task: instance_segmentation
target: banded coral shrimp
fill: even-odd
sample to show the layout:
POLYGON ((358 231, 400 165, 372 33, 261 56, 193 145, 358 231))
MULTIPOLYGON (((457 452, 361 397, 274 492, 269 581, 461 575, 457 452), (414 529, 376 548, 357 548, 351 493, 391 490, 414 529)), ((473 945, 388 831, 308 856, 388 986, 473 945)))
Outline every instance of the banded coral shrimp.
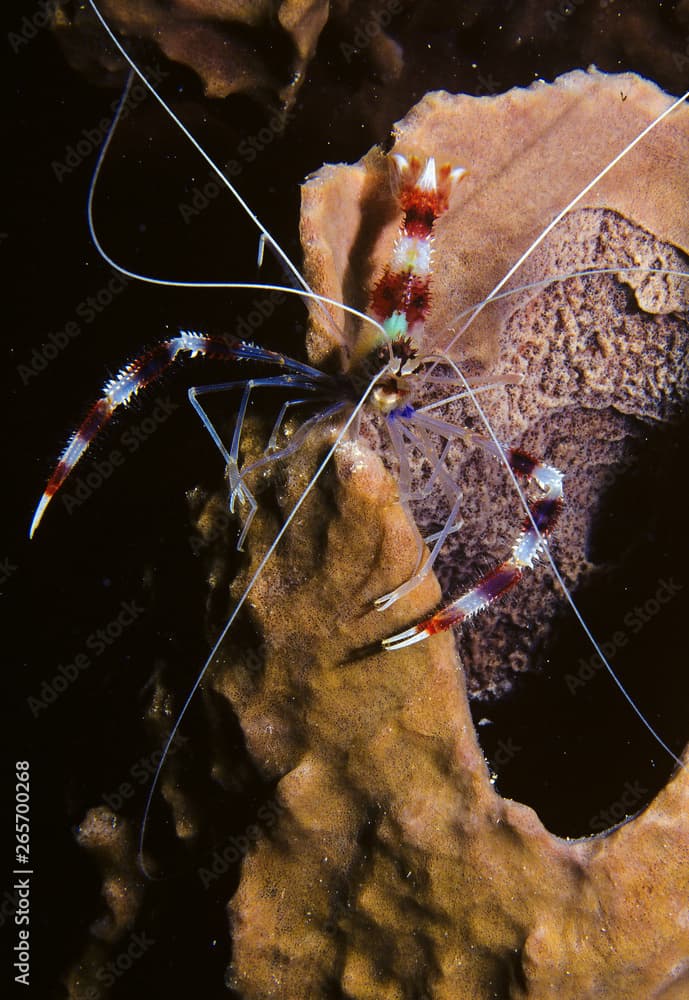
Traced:
MULTIPOLYGON (((96 376, 96 378, 92 381, 94 381, 94 385, 98 380, 98 376, 96 376)), ((140 343, 140 337, 137 333, 138 340, 140 343)), ((129 353, 136 353, 136 347, 134 351, 129 353)), ((81 397, 82 396, 78 397, 81 398, 81 397)), ((171 489, 171 487, 168 488, 171 489)), ((138 343, 137 346, 138 348, 138 343)))

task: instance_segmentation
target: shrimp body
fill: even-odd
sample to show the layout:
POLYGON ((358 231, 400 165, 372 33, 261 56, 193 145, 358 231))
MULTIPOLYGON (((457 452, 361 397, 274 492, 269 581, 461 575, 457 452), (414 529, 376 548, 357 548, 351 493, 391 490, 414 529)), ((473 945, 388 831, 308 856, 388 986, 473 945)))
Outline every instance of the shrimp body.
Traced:
MULTIPOLYGON (((487 649, 501 599, 511 591, 505 621, 514 607, 527 609, 512 631, 544 628, 548 563, 561 604, 572 595, 551 557, 578 506, 573 465, 541 439, 526 440, 511 402, 528 388, 529 358, 516 350, 504 367, 466 372, 460 354, 432 348, 436 287, 458 255, 447 253, 438 231, 450 212, 475 212, 474 203, 458 205, 467 172, 446 154, 410 143, 415 155, 389 157, 394 199, 402 217, 394 247, 372 282, 367 316, 313 290, 291 272, 303 298, 317 309, 334 305, 355 317, 359 329, 342 371, 335 375, 249 340, 192 329, 180 329, 129 363, 107 383, 66 447, 33 516, 32 536, 78 463, 89 463, 91 447, 141 391, 154 391, 169 370, 187 360, 225 364, 231 381, 191 387, 188 398, 218 451, 224 479, 215 508, 240 520, 237 547, 250 549, 233 584, 217 568, 225 554, 213 535, 212 597, 224 616, 208 658, 170 725, 177 684, 158 683, 154 713, 166 732, 139 828, 138 868, 149 876, 164 850, 156 836, 155 862, 146 837, 151 803, 163 806, 182 836, 182 852, 194 837, 194 879, 224 902, 235 889, 217 875, 243 857, 242 885, 233 902, 235 956, 230 981, 245 995, 258 995, 252 900, 261 899, 261 944, 272 952, 262 995, 326 996, 341 971, 334 966, 317 982, 332 947, 372 941, 374 975, 400 979, 400 988, 433 993, 440 968, 456 978, 447 988, 460 997, 477 950, 465 933, 464 900, 477 912, 508 914, 500 956, 516 954, 530 931, 522 893, 536 899, 553 874, 541 861, 550 837, 526 811, 502 799, 493 788, 472 726, 450 631, 487 649), (260 808, 251 836, 236 835, 237 751, 228 735, 229 710, 214 714, 220 697, 230 704, 271 796, 272 810, 260 808), (200 743, 213 740, 210 767, 200 753, 188 754, 195 778, 181 785, 175 764, 162 772, 180 724, 205 674, 208 680, 200 743), (253 436, 252 407, 267 401, 279 412, 262 439, 253 436), (473 564, 460 582, 444 571, 462 567, 462 547, 467 536, 488 565, 473 564), (380 452, 390 472, 379 492, 370 487, 382 465, 365 448, 375 433, 385 442, 380 452), (510 839, 504 873, 518 872, 505 901, 493 871, 510 839), (211 783, 234 827, 207 822, 212 800, 211 783), (480 493, 485 468, 504 480, 505 497, 480 493), (394 963, 411 956, 404 968, 385 969, 379 960, 392 941, 402 941, 394 963), (441 960, 430 962, 418 949, 418 926, 441 960), (297 960, 289 963, 290 938, 282 933, 290 923, 297 929, 297 960), (409 936, 394 923, 396 912, 414 914, 409 936), (254 623, 262 643, 251 651, 243 628, 254 623), (206 406, 211 397, 226 411, 218 423, 206 406), (443 913, 460 912, 437 924, 439 872, 443 913), (317 489, 334 465, 344 476, 317 489), (477 531, 474 516, 479 503, 486 508, 477 531), (314 979, 294 985, 301 967, 314 979)), ((563 895, 578 901, 587 845, 556 842, 552 854, 563 868, 563 895)), ((79 836, 108 857, 120 818, 102 808, 92 811, 79 836)), ((595 914, 576 940, 594 941, 591 962, 610 957, 595 914)), ((139 895, 125 891, 139 878, 116 866, 128 929, 139 895)), ((472 996, 508 979, 502 966, 485 974, 472 996)), ((676 754, 640 716, 675 764, 676 754)), ((468 317, 491 305, 483 292, 468 317)), ((444 337, 459 337, 459 320, 452 319, 444 337)), ((582 731, 587 725, 578 703, 570 702, 582 731)), ((537 728, 547 735, 549 716, 543 711, 537 728)), ((596 892, 596 871, 590 871, 586 892, 596 892)), ((600 667, 595 639, 587 654, 600 667)), ((589 914, 588 898, 575 917, 589 914)), ((471 177, 484 175, 472 160, 471 177)))

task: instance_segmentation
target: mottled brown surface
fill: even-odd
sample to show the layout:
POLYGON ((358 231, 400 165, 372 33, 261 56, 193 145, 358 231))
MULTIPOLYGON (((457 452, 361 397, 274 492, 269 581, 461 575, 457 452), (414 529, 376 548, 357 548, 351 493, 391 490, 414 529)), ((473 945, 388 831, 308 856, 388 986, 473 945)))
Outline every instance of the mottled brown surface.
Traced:
MULTIPOLYGON (((594 64, 609 72, 631 67, 676 93, 685 87, 689 65, 687 4, 660 5, 634 0, 624 3, 567 3, 562 0, 520 0, 497 7, 488 0, 340 0, 327 4, 319 0, 264 0, 228 2, 177 0, 172 4, 110 0, 105 6, 118 28, 133 37, 147 39, 164 54, 194 71, 209 97, 245 92, 291 101, 310 72, 310 89, 320 91, 322 117, 328 119, 334 108, 333 128, 356 133, 363 124, 381 139, 394 119, 426 92, 439 88, 489 96, 507 89, 510 81, 526 83, 537 77, 551 79, 566 68, 594 64)), ((74 67, 100 78, 122 67, 118 58, 103 50, 101 33, 84 7, 62 0, 56 18, 60 39, 74 67)))
MULTIPOLYGON (((340 451, 324 507, 306 511, 294 535, 253 590, 250 618, 263 643, 263 669, 250 679, 228 664, 215 683, 237 709, 250 751, 268 779, 278 778, 277 797, 286 812, 270 837, 261 838, 244 863, 240 887, 230 906, 235 947, 232 983, 247 1000, 275 997, 428 998, 683 997, 689 995, 689 879, 688 772, 681 772, 639 817, 607 836, 568 843, 549 834, 531 809, 496 795, 470 723, 461 671, 448 634, 402 654, 364 656, 371 642, 426 614, 438 598, 430 582, 383 616, 371 611, 371 599, 405 579, 414 558, 413 534, 394 502, 394 485, 362 442, 340 451)), ((586 544, 600 468, 620 461, 645 421, 675 418, 686 400, 686 295, 681 285, 660 278, 631 308, 624 279, 593 277, 558 282, 543 295, 510 299, 482 330, 483 342, 456 355, 526 377, 486 405, 502 437, 509 432, 567 472, 568 512, 558 533, 557 549, 567 577, 575 580, 586 565, 586 544)), ((492 101, 472 101, 432 95, 398 129, 401 147, 469 165, 476 179, 455 201, 438 237, 433 329, 448 327, 444 318, 484 295, 559 205, 581 186, 584 168, 576 158, 582 119, 571 119, 575 102, 586 120, 617 119, 621 90, 633 109, 621 145, 666 99, 640 81, 575 74, 551 90, 539 87, 492 101), (572 171, 555 193, 539 189, 527 134, 542 119, 572 171), (486 179, 474 158, 489 133, 513 152, 491 156, 486 179), (502 135, 507 119, 521 124, 523 139, 502 135), (520 169, 522 197, 505 199, 520 169), (473 262, 461 282, 453 269, 473 262), (562 151, 563 130, 569 134, 569 152, 562 151)), ((644 176, 658 162, 657 201, 628 190, 642 169, 637 162, 589 199, 566 233, 539 256, 539 274, 631 261, 682 268, 686 259, 647 234, 687 246, 682 212, 660 224, 673 193, 668 180, 688 142, 684 113, 644 156, 644 176)), ((337 298, 351 277, 352 248, 364 245, 355 205, 384 206, 379 159, 374 154, 371 174, 364 166, 325 171, 307 189, 302 227, 316 284, 337 298)), ((473 471, 470 457, 456 466, 467 493, 467 522, 484 552, 505 543, 507 491, 494 485, 486 462, 473 471), (491 505, 489 519, 472 498, 488 476, 491 505)), ((523 627, 548 605, 540 580, 520 599, 514 622, 523 627)), ((307 473, 294 471, 278 496, 286 510, 307 473)), ((399 222, 393 218, 374 247, 373 260, 383 259, 399 222)), ((312 338, 311 351, 323 359, 332 352, 328 330, 312 338)), ((334 345, 337 355, 348 350, 347 338, 334 345)))
MULTIPOLYGON (((643 435, 643 422, 677 419, 688 392, 685 313, 689 292, 682 279, 636 272, 578 277, 519 293, 521 286, 588 268, 651 267, 685 271, 689 231, 686 213, 676 210, 677 192, 689 183, 689 112, 683 108, 659 126, 588 194, 526 262, 506 287, 513 293, 487 306, 465 333, 457 337, 470 310, 481 301, 564 206, 671 101, 654 86, 633 75, 613 76, 575 71, 548 88, 542 84, 489 99, 431 93, 396 128, 398 150, 465 166, 469 170, 437 228, 427 349, 443 348, 455 339, 452 355, 467 371, 520 376, 524 383, 481 398, 500 439, 546 458, 566 473, 567 506, 554 543, 566 578, 574 585, 591 566, 586 546, 601 494, 600 479, 633 461, 643 435)), ((383 159, 375 149, 355 167, 325 167, 305 186, 302 228, 307 273, 314 287, 365 310, 367 292, 388 256, 399 225, 383 159)), ((439 568, 446 594, 457 594, 503 555, 520 522, 512 489, 492 460, 456 448, 452 458, 465 489, 463 512, 468 527, 439 568)), ((532 623, 548 621, 558 596, 544 598, 541 585, 525 586, 509 603, 512 620, 490 613, 481 623, 492 632, 489 649, 471 628, 460 638, 463 656, 470 665, 469 688, 475 693, 498 691, 534 658, 532 623)), ((345 364, 360 332, 355 319, 333 314, 333 324, 323 324, 315 310, 308 350, 316 363, 345 364)), ((431 500, 414 513, 420 523, 442 522, 442 509, 431 500)), ((457 424, 475 415, 472 407, 459 404, 444 412, 457 424)))
MULTIPOLYGON (((426 997, 456 1000, 501 997, 683 997, 689 988, 689 927, 685 887, 689 878, 688 771, 677 777, 640 818, 604 838, 570 843, 550 836, 531 809, 496 795, 470 720, 461 670, 448 634, 404 654, 357 656, 364 646, 435 603, 437 592, 432 585, 385 617, 371 611, 371 596, 392 586, 413 562, 412 534, 393 501, 392 486, 375 456, 353 444, 340 452, 325 506, 311 505, 298 529, 299 552, 318 553, 317 565, 295 570, 294 546, 288 543, 252 595, 251 619, 264 641, 262 670, 249 676, 238 662, 219 665, 215 685, 236 706, 250 750, 266 778, 278 778, 277 799, 284 812, 275 830, 260 839, 243 864, 241 886, 230 907, 235 951, 232 982, 243 998, 330 997, 337 988, 349 998, 426 997)), ((287 506, 303 476, 297 475, 281 498, 287 506)))
MULTIPOLYGON (((434 258, 443 263, 433 279, 434 301, 427 346, 445 347, 461 312, 480 303, 550 221, 619 152, 672 101, 651 83, 629 73, 611 77, 593 71, 568 73, 551 86, 539 83, 492 98, 436 93, 427 95, 395 129, 395 150, 404 153, 418 152, 465 167, 469 173, 456 190, 450 211, 437 226, 434 258)), ((386 165, 373 153, 356 165, 336 171, 326 166, 305 189, 302 233, 307 253, 306 268, 324 293, 350 302, 348 284, 356 285, 358 302, 365 305, 370 279, 388 257, 400 222, 390 200, 386 165)), ((684 107, 659 126, 578 203, 577 209, 598 208, 616 211, 638 227, 686 251, 689 246, 689 225, 685 213, 677 210, 677 192, 689 184, 688 110, 684 107)), ((513 287, 554 274, 594 264, 595 238, 579 239, 580 222, 572 216, 570 239, 551 262, 537 251, 508 287, 513 287)), ((492 362, 498 356, 498 332, 515 305, 509 298, 478 319, 464 339, 468 351, 492 362)), ((632 262, 641 265, 654 257, 649 253, 632 262)), ((324 350, 311 349, 316 361, 324 350)))
MULTIPOLYGON (((350 1000, 532 1000, 612 998, 682 1000, 689 995, 689 772, 682 770, 638 817, 607 835, 572 842, 552 835, 530 807, 498 796, 475 735, 454 640, 449 633, 399 654, 382 654, 374 644, 435 608, 442 592, 433 578, 383 615, 372 609, 372 600, 405 580, 415 563, 415 531, 396 502, 395 480, 363 439, 343 446, 254 589, 238 628, 247 642, 238 656, 235 639, 215 662, 207 687, 210 729, 218 736, 213 775, 231 787, 216 709, 223 704, 236 715, 250 760, 278 803, 276 823, 258 828, 241 866, 241 882, 229 905, 234 951, 229 981, 243 1000, 346 997, 350 1000)), ((480 336, 457 349, 457 358, 477 370, 525 374, 524 384, 485 398, 498 432, 566 470, 568 507, 553 546, 569 580, 588 570, 587 539, 604 475, 630 459, 645 428, 677 418, 686 400, 686 301, 682 284, 644 279, 638 299, 628 290, 638 279, 596 276, 558 282, 542 294, 524 294, 488 311, 480 336)), ((461 125, 419 124, 419 110, 399 132, 421 153, 456 159, 472 168, 472 187, 461 191, 438 235, 436 306, 443 317, 482 297, 559 200, 539 189, 527 139, 531 100, 541 108, 570 94, 571 79, 563 86, 479 101, 458 98, 461 125), (527 123, 500 162, 507 175, 522 158, 522 198, 504 196, 512 188, 496 167, 490 181, 504 194, 494 217, 481 165, 491 161, 475 139, 475 162, 423 137, 445 127, 461 140, 473 107, 489 118, 471 126, 484 140, 503 136, 499 107, 527 123), (471 256, 465 282, 452 268, 471 256), (460 251, 463 233, 474 250, 460 251)), ((399 224, 379 153, 372 153, 364 167, 327 169, 307 188, 302 226, 312 279, 319 289, 360 305, 399 224)), ((687 240, 679 210, 664 227, 658 201, 624 195, 591 201, 533 263, 534 276, 636 260, 684 268, 687 240)), ((494 464, 471 453, 455 460, 466 494, 463 573, 505 553, 520 512, 494 464)), ((476 689, 500 689, 494 659, 517 671, 532 660, 528 625, 553 610, 542 570, 513 599, 510 622, 500 628, 485 614, 462 646, 476 689)), ((332 440, 333 430, 318 437, 269 482, 250 535, 246 566, 231 590, 237 596, 332 440)), ((192 838, 202 826, 169 773, 163 787, 180 834, 192 838)), ((334 367, 345 362, 354 328, 339 339, 319 330, 310 340, 312 356, 334 367)), ((210 608, 227 607, 226 549, 217 546, 210 558, 210 608)), ((646 153, 644 172, 669 162, 675 182, 686 158, 684 131, 672 129, 673 157, 646 153)), ((197 518, 199 536, 213 537, 227 497, 209 500, 197 518)), ((641 111, 633 110, 634 127, 665 99, 639 85, 641 111)), ((588 116, 598 114, 591 76, 576 74, 588 116)), ((601 83, 616 117, 620 89, 638 86, 628 78, 601 83)), ((448 98, 433 96, 421 108, 447 112, 448 98)), ((581 127, 570 121, 567 129, 577 151, 581 127)), ((551 129, 568 120, 567 111, 549 116, 551 129)), ((452 572, 442 578, 448 592, 458 583, 452 572)), ((646 187, 663 189, 662 174, 646 187)), ((133 894, 127 922, 140 901, 133 894)))
MULTIPOLYGON (((103 0, 100 7, 112 28, 124 36, 152 42, 164 56, 191 69, 201 81, 207 98, 223 98, 233 93, 259 94, 275 91, 286 104, 291 102, 303 80, 306 67, 314 54, 319 36, 328 19, 329 6, 326 0, 176 0, 171 4, 163 4, 158 0, 130 3, 125 0, 103 0), (271 51, 273 47, 285 50, 278 55, 271 51)), ((77 68, 93 71, 97 64, 111 72, 119 63, 119 59, 97 50, 92 40, 98 33, 92 12, 82 9, 72 15, 63 4, 58 10, 55 24, 69 57, 77 68)))
POLYGON ((77 1000, 95 1000, 103 988, 103 972, 116 949, 124 941, 134 925, 144 892, 144 880, 136 862, 136 839, 129 824, 104 806, 89 810, 77 833, 78 844, 90 855, 103 879, 101 893, 105 912, 90 925, 87 947, 79 962, 68 974, 66 984, 70 996, 77 1000))

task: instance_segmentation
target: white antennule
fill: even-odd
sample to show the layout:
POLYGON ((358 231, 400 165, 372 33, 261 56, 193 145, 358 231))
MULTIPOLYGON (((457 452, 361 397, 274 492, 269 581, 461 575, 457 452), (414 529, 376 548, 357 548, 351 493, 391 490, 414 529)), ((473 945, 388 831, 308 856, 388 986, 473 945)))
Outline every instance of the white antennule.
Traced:
MULTIPOLYGON (((138 274, 123 267, 109 256, 98 239, 93 220, 94 192, 104 158, 121 113, 132 80, 131 76, 93 174, 88 203, 89 228, 97 250, 108 264, 124 275, 157 285, 171 287, 273 290, 293 294, 317 303, 332 324, 332 316, 325 306, 334 306, 370 324, 385 338, 385 327, 364 313, 314 292, 291 261, 231 183, 152 85, 144 78, 99 11, 94 0, 90 0, 91 6, 115 45, 158 102, 216 174, 258 229, 258 259, 260 268, 266 243, 271 247, 300 287, 231 282, 184 282, 138 274)), ((391 376, 390 366, 386 366, 371 377, 357 402, 351 401, 352 410, 327 453, 263 556, 231 613, 185 700, 167 739, 146 800, 138 848, 140 868, 148 875, 144 854, 146 829, 151 808, 168 753, 191 702, 208 669, 277 546, 345 436, 355 426, 363 408, 381 378, 391 376)), ((456 364, 443 355, 442 360, 454 369, 463 394, 472 400, 488 432, 492 449, 506 465, 530 522, 526 529, 529 541, 515 544, 516 559, 520 565, 531 566, 537 553, 545 553, 565 596, 605 667, 636 714, 664 750, 681 766, 681 761, 660 737, 633 701, 613 671, 578 610, 568 589, 549 552, 541 521, 534 514, 515 475, 514 462, 508 458, 477 399, 477 392, 466 379, 456 364)), ((230 490, 230 507, 236 502, 250 505, 254 502, 243 476, 269 457, 240 470, 237 459, 238 431, 229 452, 206 417, 197 397, 203 392, 218 391, 222 386, 191 390, 190 398, 226 460, 230 490)), ((498 284, 484 301, 472 309, 466 326, 470 325, 489 302, 517 292, 501 291, 508 280, 560 220, 609 169, 669 112, 671 108, 635 140, 560 213, 498 284)), ((451 186, 466 172, 460 167, 444 175, 431 156, 415 182, 421 191, 435 191, 439 177, 451 186)), ((553 492, 555 501, 561 500, 562 480, 557 470, 540 463, 540 487, 553 492)), ((461 497, 457 494, 450 518, 441 532, 430 538, 437 541, 434 552, 438 551, 447 537, 459 527, 461 497)), ((398 172, 402 175, 410 169, 410 161, 401 156, 396 156, 398 172)), ((433 419, 427 414, 417 422, 432 429, 433 419)), ((389 650, 408 644, 400 641, 395 647, 394 638, 383 643, 389 650)), ((242 404, 241 419, 248 403, 249 394, 245 391, 242 404)), ((592 274, 608 270, 619 273, 623 268, 591 269, 592 274)), ((433 476, 439 476, 444 454, 433 471, 433 476)), ((44 508, 40 504, 33 525, 39 520, 44 508)), ((413 375, 411 360, 403 374, 413 375)), ((240 545, 248 529, 248 521, 241 532, 240 545)), ((401 377, 404 367, 401 363, 394 376, 401 377)), ((547 278, 542 285, 556 279, 547 278)))
POLYGON ((444 353, 449 353, 456 342, 470 327, 483 310, 498 294, 509 280, 523 265, 553 230, 600 181, 618 165, 627 155, 636 146, 664 120, 689 99, 688 89, 651 122, 590 180, 568 204, 563 207, 523 253, 470 315, 466 322, 452 337, 444 348, 444 353))
POLYGON ((153 285, 173 288, 275 291, 298 296, 317 305, 325 322, 335 333, 339 333, 329 310, 324 307, 329 305, 344 311, 383 332, 380 324, 364 313, 313 291, 291 259, 253 211, 223 171, 202 146, 135 63, 108 24, 93 0, 88 0, 95 14, 115 46, 130 67, 130 72, 114 116, 98 156, 89 188, 87 203, 87 212, 89 233, 98 253, 108 265, 125 277, 153 285), (273 250, 295 282, 294 286, 286 286, 236 282, 200 282, 161 278, 137 272, 125 267, 109 255, 98 237, 94 220, 94 196, 104 161, 123 111, 135 76, 139 77, 153 97, 209 166, 259 231, 257 258, 258 268, 262 266, 266 244, 273 250))
MULTIPOLYGON (((300 287, 307 292, 313 292, 296 266, 249 206, 237 189, 213 159, 201 145, 138 67, 105 19, 94 0, 89 0, 90 5, 107 34, 134 74, 139 77, 146 88, 195 149, 234 198, 257 228, 265 240, 275 252, 300 287)), ((105 152, 112 136, 112 127, 103 148, 105 152)), ((120 114, 124 103, 121 101, 116 117, 116 121, 120 114)), ((130 77, 124 97, 126 98, 131 81, 130 77)), ((97 173, 93 173, 95 181, 97 173)))

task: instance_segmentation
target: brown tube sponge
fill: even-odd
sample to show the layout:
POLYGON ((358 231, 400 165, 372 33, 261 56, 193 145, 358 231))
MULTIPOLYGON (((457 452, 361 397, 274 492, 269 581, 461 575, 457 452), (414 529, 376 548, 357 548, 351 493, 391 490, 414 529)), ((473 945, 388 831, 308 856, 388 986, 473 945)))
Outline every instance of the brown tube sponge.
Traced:
MULTIPOLYGON (((679 770, 642 812, 610 832, 574 841, 552 835, 532 808, 498 795, 473 727, 466 694, 507 690, 518 672, 539 661, 531 624, 546 629, 562 599, 542 569, 465 635, 446 633, 395 654, 381 651, 379 641, 425 616, 441 602, 441 583, 432 576, 383 614, 372 602, 407 579, 415 567, 418 532, 402 510, 387 455, 374 451, 375 427, 364 420, 362 434, 342 444, 250 593, 244 611, 206 677, 204 730, 231 827, 244 764, 221 721, 237 721, 257 784, 276 789, 269 820, 230 838, 233 858, 243 843, 239 885, 229 904, 233 957, 227 980, 243 1000, 682 1000, 689 997, 689 769, 679 770)), ((490 306, 452 348, 458 363, 480 377, 510 374, 522 381, 481 397, 499 436, 558 466, 565 474, 567 505, 552 544, 565 577, 572 585, 606 569, 591 556, 589 538, 608 476, 632 465, 648 429, 667 428, 687 409, 687 282, 619 270, 632 265, 688 270, 689 118, 684 108, 659 128, 577 207, 510 283, 512 288, 587 268, 616 267, 615 273, 573 277, 521 291, 490 306)), ((606 77, 592 70, 489 99, 429 94, 396 129, 396 148, 452 162, 471 170, 439 226, 427 349, 443 347, 461 327, 460 312, 481 300, 563 205, 671 100, 650 84, 630 75, 606 77)), ((382 154, 376 150, 354 167, 324 168, 305 188, 301 226, 309 281, 322 294, 362 307, 400 225, 382 154)), ((453 467, 466 499, 456 558, 442 568, 442 593, 452 593, 491 557, 503 557, 522 516, 499 464, 470 450, 453 467)), ((149 929, 128 828, 100 809, 90 813, 80 838, 103 862, 110 921, 68 979, 72 998, 86 997, 107 942, 132 928, 138 910, 149 929)), ((246 565, 230 590, 236 600, 333 441, 336 427, 312 433, 301 450, 263 480, 258 513, 247 538, 246 565)), ((209 557, 210 609, 222 623, 229 613, 228 580, 237 555, 217 529, 226 522, 227 494, 195 502, 197 535, 209 557)), ((166 770, 160 783, 181 839, 202 841, 208 803, 181 786, 176 768, 166 770)), ((334 323, 314 322, 308 344, 313 363, 345 369, 357 329, 349 318, 334 314, 334 323)), ((254 426, 262 417, 250 414, 244 441, 248 455, 266 443, 254 426)), ((464 422, 473 415, 459 403, 451 419, 464 422)))
MULTIPOLYGON (((323 492, 316 492, 251 594, 249 616, 261 642, 261 669, 249 672, 230 661, 217 665, 213 685, 235 707, 254 762, 276 784, 281 817, 269 835, 260 836, 243 863, 240 886, 230 905, 234 950, 231 982, 246 1000, 342 996, 352 1000, 626 997, 678 1000, 689 995, 689 771, 681 770, 643 813, 607 835, 571 842, 550 835, 532 809, 500 797, 494 789, 469 717, 462 671, 449 633, 398 654, 379 653, 371 644, 426 614, 441 597, 432 579, 381 616, 371 602, 406 578, 415 563, 414 531, 395 502, 395 483, 363 440, 340 448, 323 492)), ((686 290, 681 281, 624 274, 559 282, 544 294, 532 291, 501 301, 456 348, 456 358, 483 371, 516 372, 526 379, 487 407, 498 429, 567 470, 569 511, 558 534, 558 555, 570 580, 587 567, 585 544, 603 452, 608 463, 618 461, 644 421, 668 421, 686 404, 686 290), (605 294, 606 319, 596 319, 595 339, 585 319, 588 297, 605 294), (555 309, 555 328, 544 316, 555 309)), ((444 345, 460 311, 483 297, 556 212, 610 157, 630 139, 670 100, 640 78, 577 72, 546 85, 483 100, 432 93, 397 128, 397 147, 466 166, 472 173, 439 229, 430 344, 444 345), (552 185, 540 185, 540 162, 556 152, 562 165, 552 185)), ((683 269, 689 231, 683 200, 689 178, 689 122, 683 109, 592 193, 519 279, 630 262, 683 269)), ((302 225, 309 278, 320 291, 361 305, 398 227, 378 152, 352 168, 326 168, 305 189, 302 225)), ((326 445, 313 442, 275 490, 278 507, 289 510, 326 445)), ((339 339, 327 324, 315 328, 309 343, 313 359, 346 358, 354 333, 344 320, 339 339)), ((503 492, 496 488, 489 520, 466 518, 482 549, 505 534, 503 492)), ((257 518, 253 552, 262 552, 280 522, 276 513, 257 518)), ((544 605, 542 587, 523 594, 527 620, 544 605)))

